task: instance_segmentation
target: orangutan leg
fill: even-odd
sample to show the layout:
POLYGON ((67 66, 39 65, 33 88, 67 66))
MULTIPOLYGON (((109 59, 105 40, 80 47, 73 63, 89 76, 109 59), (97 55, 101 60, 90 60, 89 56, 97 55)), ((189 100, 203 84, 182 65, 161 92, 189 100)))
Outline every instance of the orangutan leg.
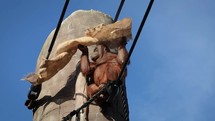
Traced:
POLYGON ((98 88, 100 87, 95 84, 90 84, 87 88, 87 95, 90 99, 96 92, 98 92, 100 88, 98 88))

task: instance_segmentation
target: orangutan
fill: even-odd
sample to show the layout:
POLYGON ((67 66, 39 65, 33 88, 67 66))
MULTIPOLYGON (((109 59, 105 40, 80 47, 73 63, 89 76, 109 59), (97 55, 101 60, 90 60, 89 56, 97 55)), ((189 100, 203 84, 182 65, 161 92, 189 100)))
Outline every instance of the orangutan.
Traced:
MULTIPOLYGON (((97 46, 94 51, 94 53, 97 53, 96 56, 92 58, 93 62, 90 62, 89 60, 88 53, 88 49, 86 46, 80 45, 78 47, 79 49, 82 53, 80 64, 81 64, 81 72, 82 72, 84 76, 88 78, 87 81, 88 81, 87 94, 89 98, 90 98, 101 89, 104 85, 105 84, 110 81, 115 81, 117 80, 121 70, 122 66, 124 63, 127 57, 127 51, 125 47, 126 41, 127 40, 123 39, 122 40, 118 48, 118 52, 117 54, 110 52, 109 48, 104 44, 97 45, 97 46)), ((124 73, 124 78, 126 75, 126 73, 124 73)))

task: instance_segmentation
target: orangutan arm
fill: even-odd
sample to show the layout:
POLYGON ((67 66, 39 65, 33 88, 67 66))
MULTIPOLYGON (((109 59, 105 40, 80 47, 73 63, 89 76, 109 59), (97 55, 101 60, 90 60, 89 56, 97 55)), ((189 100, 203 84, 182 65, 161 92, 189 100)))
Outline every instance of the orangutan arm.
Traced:
POLYGON ((81 71, 85 77, 89 72, 90 70, 90 63, 88 57, 88 48, 86 46, 80 45, 78 47, 81 52, 82 52, 81 59, 80 61, 81 71))
POLYGON ((126 59, 127 59, 128 53, 125 47, 126 43, 127 45, 126 40, 122 40, 122 41, 119 46, 118 49, 117 59, 119 64, 121 64, 121 65, 125 63, 126 59))

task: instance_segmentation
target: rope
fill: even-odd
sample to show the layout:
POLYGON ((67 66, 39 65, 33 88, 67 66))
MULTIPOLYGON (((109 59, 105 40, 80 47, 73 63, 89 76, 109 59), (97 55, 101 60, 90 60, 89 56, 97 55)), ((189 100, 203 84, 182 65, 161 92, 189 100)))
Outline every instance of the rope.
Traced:
POLYGON ((125 87, 121 86, 120 91, 121 96, 122 100, 121 99, 122 103, 124 115, 123 118, 126 120, 124 121, 129 121, 129 112, 128 108, 129 110, 128 105, 127 97, 125 93, 126 90, 125 87))
POLYGON ((66 11, 70 0, 66 0, 66 1, 63 8, 60 18, 58 22, 57 27, 54 34, 52 39, 51 42, 51 43, 48 50, 48 55, 47 53, 46 59, 48 59, 50 55, 52 50, 57 37, 59 30, 61 26, 61 24, 62 22, 66 11))
MULTIPOLYGON (((38 97, 40 93, 42 85, 43 84, 40 84, 36 86, 31 85, 31 87, 28 93, 28 98, 25 103, 25 106, 29 107, 27 108, 29 109, 33 109, 36 105, 35 103, 37 102, 35 101, 38 97)), ((48 55, 47 53, 46 59, 48 59, 52 50, 58 34, 60 27, 64 17, 66 11, 70 0, 66 0, 64 6, 60 17, 56 28, 55 32, 51 41, 51 43, 48 50, 48 55)))
POLYGON ((129 61, 130 57, 132 54, 137 42, 143 27, 145 23, 149 13, 153 4, 154 0, 150 0, 150 2, 144 15, 141 23, 138 30, 134 40, 130 49, 126 60, 121 70, 121 74, 120 72, 119 76, 117 80, 121 80, 124 72, 129 61))
POLYGON ((114 20, 115 23, 117 21, 120 14, 122 8, 124 4, 125 0, 121 0, 121 1, 116 14, 114 20))
MULTIPOLYGON (((109 87, 113 85, 121 86, 120 85, 122 84, 121 80, 124 72, 129 61, 130 57, 132 54, 137 42, 143 27, 145 23, 149 13, 153 4, 154 0, 150 0, 150 3, 149 3, 146 11, 144 15, 141 23, 138 29, 138 31, 135 37, 134 42, 133 42, 130 50, 129 51, 128 56, 122 68, 118 78, 117 81, 111 81, 106 84, 105 85, 104 87, 95 94, 94 94, 92 98, 91 98, 79 108, 75 110, 74 110, 66 116, 64 118, 63 116, 63 121, 67 121, 69 120, 75 115, 79 114, 80 110, 81 110, 86 107, 92 102, 105 90, 109 87)), ((127 110, 125 106, 127 102, 126 101, 125 99, 123 102, 124 109, 125 107, 124 111, 126 112, 126 119, 124 120, 128 121, 129 120, 128 115, 128 111, 125 110, 127 110)), ((122 97, 123 96, 125 95, 124 92, 121 92, 122 97)))
POLYGON ((74 110, 67 115, 68 116, 63 117, 63 121, 68 121, 69 120, 75 115, 79 114, 79 113, 82 109, 87 107, 88 106, 101 94, 110 86, 116 83, 114 82, 116 81, 111 81, 107 83, 106 83, 102 89, 101 89, 95 94, 86 102, 80 107, 78 109, 74 110))

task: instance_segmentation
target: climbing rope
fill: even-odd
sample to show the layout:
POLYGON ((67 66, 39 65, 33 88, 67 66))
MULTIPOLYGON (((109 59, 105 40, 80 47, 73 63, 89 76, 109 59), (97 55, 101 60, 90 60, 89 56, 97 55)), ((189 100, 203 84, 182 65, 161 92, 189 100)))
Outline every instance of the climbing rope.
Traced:
MULTIPOLYGON (((87 107, 91 103, 100 95, 108 88, 111 86, 115 86, 119 87, 122 83, 121 78, 122 80, 123 74, 126 68, 129 61, 130 57, 132 54, 137 42, 140 35, 143 27, 145 23, 150 11, 153 4, 154 0, 150 0, 150 1, 144 15, 140 25, 138 29, 137 33, 130 49, 126 60, 122 68, 117 80, 115 81, 110 81, 102 87, 102 89, 95 94, 94 94, 92 98, 91 98, 79 108, 75 110, 74 110, 66 116, 64 118, 63 116, 63 121, 67 121, 71 119, 74 115, 79 115, 79 114, 82 109, 87 107)), ((127 104, 126 98, 122 103, 123 103, 123 108, 125 108, 124 110, 126 114, 127 115, 125 120, 128 121, 129 121, 128 111, 125 111, 129 109, 125 109, 128 107, 125 107, 127 104)), ((121 94, 123 96, 125 95, 122 91, 121 94)))
POLYGON ((71 0, 66 0, 66 1, 63 8, 60 18, 58 22, 57 27, 54 34, 52 39, 51 42, 50 46, 48 50, 48 55, 47 53, 46 59, 48 59, 50 55, 52 50, 57 37, 59 30, 61 26, 61 24, 62 22, 66 11, 69 3, 70 1, 71 0))
MULTIPOLYGON (((29 109, 33 109, 36 105, 37 101, 36 100, 38 97, 41 91, 42 85, 43 84, 40 84, 36 86, 31 85, 30 89, 28 93, 28 98, 25 103, 25 106, 29 107, 27 108, 29 109)), ((64 6, 60 17, 56 28, 55 32, 51 41, 51 43, 48 50, 48 55, 47 53, 46 59, 48 59, 50 55, 52 50, 58 34, 62 22, 70 0, 66 0, 64 6)))
POLYGON ((137 32, 134 40, 130 49, 126 60, 121 70, 121 73, 119 75, 117 80, 121 80, 123 76, 123 74, 125 70, 131 56, 138 40, 141 33, 143 27, 145 23, 150 11, 153 4, 154 0, 150 0, 150 1, 143 17, 140 25, 137 32))
POLYGON ((117 11, 115 16, 114 21, 115 23, 117 21, 120 14, 122 8, 124 4, 125 0, 121 0, 120 4, 117 11))

